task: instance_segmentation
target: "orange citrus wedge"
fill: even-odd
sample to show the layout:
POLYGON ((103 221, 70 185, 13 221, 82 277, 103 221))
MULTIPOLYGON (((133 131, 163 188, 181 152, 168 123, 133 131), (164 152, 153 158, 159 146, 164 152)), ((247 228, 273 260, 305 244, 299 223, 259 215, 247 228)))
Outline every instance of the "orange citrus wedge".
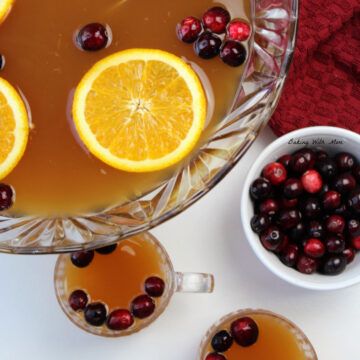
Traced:
POLYGON ((178 162, 191 152, 199 139, 204 126, 206 115, 206 97, 199 78, 189 65, 177 56, 161 50, 139 49, 132 49, 116 53, 98 62, 82 79, 76 90, 73 105, 73 117, 78 134, 91 153, 107 164, 115 168, 130 172, 146 172, 164 169, 178 162))
POLYGON ((27 111, 24 102, 16 90, 5 80, 0 78, 0 179, 2 179, 8 175, 15 167, 23 156, 27 144, 29 131, 29 125, 27 111))
POLYGON ((0 23, 5 19, 11 10, 11 8, 13 4, 14 0, 0 0, 0 23))

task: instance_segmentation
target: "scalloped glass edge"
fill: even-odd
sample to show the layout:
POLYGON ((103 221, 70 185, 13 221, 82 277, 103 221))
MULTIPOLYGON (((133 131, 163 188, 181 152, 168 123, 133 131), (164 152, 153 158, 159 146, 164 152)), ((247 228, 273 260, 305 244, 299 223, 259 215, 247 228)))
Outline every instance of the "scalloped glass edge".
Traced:
POLYGON ((214 129, 212 134, 191 160, 163 184, 148 194, 134 201, 92 215, 64 218, 14 217, 0 216, 0 252, 30 254, 59 253, 89 249, 107 245, 119 240, 150 229, 179 214, 206 194, 233 168, 251 146, 261 130, 267 123, 275 109, 279 99, 290 67, 295 46, 298 17, 298 0, 252 0, 252 46, 240 86, 231 111, 214 129))

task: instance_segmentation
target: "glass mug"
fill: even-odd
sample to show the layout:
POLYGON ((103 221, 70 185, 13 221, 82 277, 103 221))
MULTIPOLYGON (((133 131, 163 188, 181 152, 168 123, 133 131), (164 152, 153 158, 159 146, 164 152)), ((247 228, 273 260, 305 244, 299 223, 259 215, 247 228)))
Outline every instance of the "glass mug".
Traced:
POLYGON ((160 259, 163 279, 166 285, 164 293, 161 297, 157 299, 157 304, 154 313, 150 316, 144 319, 136 319, 133 325, 129 328, 125 330, 117 331, 107 328, 105 324, 99 327, 93 326, 87 323, 82 315, 71 308, 68 301, 69 297, 66 287, 66 264, 69 260, 69 254, 63 254, 59 256, 55 266, 54 275, 54 281, 56 296, 59 303, 62 309, 69 319, 77 326, 87 332, 96 335, 107 337, 118 337, 130 335, 143 329, 155 321, 164 311, 168 305, 172 297, 176 292, 191 293, 211 293, 214 289, 214 278, 212 274, 196 273, 187 273, 175 272, 171 261, 165 249, 157 239, 149 233, 144 233, 140 235, 142 240, 152 243, 158 254, 160 259))
MULTIPOLYGON (((242 309, 229 314, 225 316, 215 323, 207 332, 201 343, 197 360, 204 360, 209 352, 212 352, 211 345, 211 341, 214 335, 222 328, 229 327, 231 323, 237 319, 244 317, 260 316, 268 319, 271 323, 276 322, 282 325, 282 326, 286 332, 290 333, 296 342, 298 349, 301 353, 303 360, 319 360, 313 346, 307 337, 299 327, 284 317, 270 311, 259 309, 255 310, 251 309, 242 309)), ((248 357, 244 356, 244 360, 248 357)), ((264 352, 269 350, 264 349, 264 352)), ((226 352, 224 354, 226 357, 226 352)))

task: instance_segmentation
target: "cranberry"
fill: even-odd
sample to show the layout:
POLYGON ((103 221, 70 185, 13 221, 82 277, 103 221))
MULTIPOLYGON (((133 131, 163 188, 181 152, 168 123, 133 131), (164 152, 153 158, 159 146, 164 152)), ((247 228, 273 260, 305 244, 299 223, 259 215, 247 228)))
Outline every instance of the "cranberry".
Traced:
POLYGON ((321 240, 314 238, 312 238, 305 241, 304 250, 305 254, 313 258, 318 258, 322 257, 325 253, 325 249, 326 250, 324 245, 321 240))
POLYGON ((334 185, 335 190, 343 194, 349 193, 350 191, 354 190, 356 186, 356 182, 354 177, 349 173, 345 173, 340 175, 335 178, 334 185))
POLYGON ((273 199, 270 198, 263 201, 259 206, 259 211, 264 214, 271 216, 274 216, 279 210, 279 204, 277 200, 273 199))
POLYGON ((310 163, 308 159, 301 153, 297 153, 293 155, 290 166, 291 166, 292 171, 293 171, 296 173, 301 174, 308 170, 310 167, 310 163))
POLYGON ((76 252, 72 254, 71 255, 71 261, 73 265, 79 268, 83 268, 88 266, 92 261, 94 257, 94 251, 79 251, 81 252, 76 252))
POLYGON ((290 210, 285 209, 287 210, 281 210, 278 217, 278 222, 281 228, 287 230, 296 226, 301 220, 301 214, 298 210, 294 209, 288 209, 290 210))
POLYGON ((97 51, 103 49, 108 45, 109 39, 109 35, 106 26, 98 23, 92 23, 83 27, 79 32, 77 36, 77 41, 79 45, 83 50, 90 51, 97 51))
POLYGON ((281 253, 280 255, 280 259, 282 262, 284 264, 289 267, 295 267, 296 264, 298 259, 299 253, 299 248, 297 245, 293 244, 288 244, 281 253))
POLYGON ((233 67, 237 67, 241 65, 245 62, 247 54, 247 52, 244 46, 240 43, 236 41, 230 40, 229 40, 225 42, 220 51, 220 57, 224 63, 228 65, 233 67))
POLYGON ((84 312, 86 322, 94 326, 101 326, 105 323, 107 316, 107 311, 106 307, 103 303, 99 302, 89 304, 85 309, 84 312))
POLYGON ((280 204, 282 208, 291 209, 291 208, 295 208, 298 204, 298 202, 299 202, 297 198, 289 199, 282 197, 280 201, 280 204))
POLYGON ((358 165, 356 165, 353 170, 353 175, 358 182, 360 183, 360 164, 358 165))
POLYGON ((350 193, 348 201, 348 205, 350 209, 351 209, 356 213, 360 215, 360 189, 358 188, 350 193))
POLYGON ((243 21, 239 19, 235 19, 230 22, 227 28, 227 37, 232 40, 239 41, 245 41, 249 38, 251 31, 250 25, 244 21, 243 21))
POLYGON ((309 237, 314 238, 320 238, 324 237, 325 233, 323 225, 318 221, 310 221, 308 228, 308 233, 309 237))
POLYGON ((250 346, 256 343, 259 335, 259 331, 258 326, 252 318, 248 317, 244 317, 234 321, 231 325, 231 334, 237 344, 241 346, 246 347, 250 346))
POLYGON ((4 55, 0 54, 0 71, 4 69, 6 61, 6 60, 4 55))
POLYGON ((230 21, 231 17, 228 11, 225 9, 221 7, 213 7, 206 11, 203 16, 203 21, 204 27, 217 34, 220 34, 225 33, 227 25, 230 21))
POLYGON ((321 272, 326 275, 337 275, 341 273, 345 270, 347 263, 346 257, 342 255, 336 255, 329 257, 323 264, 321 268, 321 272))
POLYGON ((257 214, 253 216, 251 220, 251 227, 254 232, 258 234, 259 234, 267 230, 271 223, 269 216, 264 214, 257 214))
POLYGON ((303 214, 308 218, 311 219, 315 219, 321 216, 322 212, 322 209, 319 200, 316 198, 308 198, 303 201, 301 205, 303 214))
POLYGON ((263 177, 270 181, 271 184, 276 186, 286 181, 287 176, 287 172, 285 168, 281 163, 277 162, 273 162, 265 166, 262 173, 263 177))
POLYGON ((132 315, 128 310, 124 309, 119 309, 112 311, 109 315, 107 321, 107 327, 112 330, 117 331, 125 330, 129 328, 133 325, 134 321, 134 319, 132 315))
POLYGON ((343 152, 345 153, 340 153, 335 156, 335 160, 340 171, 344 172, 349 171, 350 171, 355 167, 356 163, 357 163, 355 157, 351 154, 347 153, 343 152))
POLYGON ((299 222, 298 224, 289 231, 289 235, 291 240, 296 242, 300 242, 304 237, 306 233, 306 228, 303 222, 299 222))
POLYGON ((350 235, 354 237, 360 235, 360 220, 356 219, 350 219, 347 223, 347 229, 350 235))
POLYGON ((213 353, 211 353, 206 356, 205 360, 226 360, 225 356, 221 355, 223 354, 213 353))
POLYGON ((155 303, 153 299, 147 295, 140 295, 133 300, 131 304, 131 311, 133 315, 137 318, 142 319, 146 318, 153 314, 155 310, 155 303))
POLYGON ((223 352, 227 351, 231 347, 233 343, 233 339, 231 335, 225 330, 221 330, 213 336, 211 343, 212 348, 216 351, 219 352, 223 352))
POLYGON ((323 206, 325 210, 330 210, 338 208, 341 204, 341 194, 335 191, 330 190, 332 191, 327 191, 323 196, 323 206))
POLYGON ((71 308, 75 311, 84 310, 88 302, 88 295, 82 290, 76 290, 71 293, 71 294, 68 301, 71 308))
POLYGON ((260 239, 262 244, 267 250, 274 251, 278 250, 282 245, 285 240, 285 235, 280 231, 278 227, 274 226, 271 226, 261 235, 260 239))
POLYGON ((180 21, 182 22, 177 25, 177 34, 180 40, 186 43, 191 43, 195 42, 198 38, 202 30, 202 25, 200 20, 192 16, 190 16, 180 21))
POLYGON ((303 192, 303 186, 300 180, 295 178, 290 178, 285 182, 283 191, 286 198, 292 199, 294 198, 298 198, 303 192))
POLYGON ((0 211, 2 211, 7 210, 12 207, 13 204, 15 199, 15 193, 13 188, 9 185, 2 183, 0 183, 0 211))
POLYGON ((345 249, 346 245, 344 239, 341 235, 330 235, 326 240, 326 247, 328 252, 334 254, 338 254, 342 253, 345 249))
POLYGON ((360 236, 356 236, 351 239, 351 243, 354 248, 354 249, 359 250, 360 250, 360 236))
POLYGON ((250 192, 251 196, 254 200, 262 200, 267 198, 271 195, 272 189, 272 187, 269 181, 263 178, 257 178, 252 184, 250 188, 250 192))
POLYGON ((318 161, 322 161, 328 158, 329 158, 329 154, 325 151, 320 149, 315 151, 316 159, 318 161))
POLYGON ((353 261, 355 257, 355 253, 354 249, 350 248, 346 248, 342 253, 343 256, 345 256, 347 263, 348 264, 349 264, 353 261))
POLYGON ((299 150, 294 154, 299 154, 304 156, 305 157, 309 164, 309 168, 313 168, 315 163, 317 159, 316 152, 309 148, 303 148, 299 150))
POLYGON ((145 284, 145 290, 148 295, 154 297, 160 297, 163 295, 165 288, 165 283, 161 278, 153 276, 146 279, 145 284))
POLYGON ((318 161, 318 162, 315 166, 316 168, 324 179, 330 180, 334 178, 337 175, 338 171, 336 163, 330 158, 325 158, 325 159, 318 161))
POLYGON ((316 259, 303 255, 299 257, 299 259, 296 266, 298 270, 299 271, 304 274, 309 274, 315 273, 318 267, 318 263, 316 259))
POLYGON ((210 59, 215 57, 220 54, 220 49, 222 42, 222 40, 217 36, 207 31, 205 31, 205 32, 201 34, 195 43, 194 49, 195 49, 196 54, 200 57, 204 59, 210 59))
POLYGON ((317 193, 321 190, 323 185, 323 181, 320 174, 315 170, 308 170, 303 174, 301 179, 304 189, 309 193, 313 194, 317 193))
POLYGON ((94 250, 99 254, 103 255, 107 255, 112 253, 116 250, 117 246, 117 244, 112 244, 114 245, 111 245, 94 250))
POLYGON ((342 216, 336 215, 331 215, 326 221, 325 227, 328 232, 334 233, 336 234, 343 233, 345 226, 345 220, 342 216))

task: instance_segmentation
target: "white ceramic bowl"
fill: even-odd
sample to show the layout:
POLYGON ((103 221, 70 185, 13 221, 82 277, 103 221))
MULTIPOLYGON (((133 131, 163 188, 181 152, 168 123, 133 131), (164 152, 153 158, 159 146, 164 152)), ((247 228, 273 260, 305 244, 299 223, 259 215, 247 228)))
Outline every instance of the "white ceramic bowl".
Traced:
POLYGON ((296 286, 316 290, 331 290, 343 288, 353 285, 360 282, 360 253, 356 256, 354 262, 350 264, 342 274, 334 276, 327 276, 319 274, 306 275, 286 266, 272 253, 266 250, 262 245, 257 234, 252 231, 250 224, 251 219, 254 214, 253 204, 249 194, 249 189, 252 182, 255 178, 259 177, 264 166, 270 162, 274 161, 282 155, 293 152, 301 148, 306 146, 325 149, 331 154, 344 151, 349 152, 357 156, 360 162, 360 135, 350 131, 334 127, 312 127, 301 129, 285 135, 279 138, 268 146, 259 156, 248 172, 243 190, 241 201, 241 217, 246 236, 252 248, 257 256, 264 265, 277 276, 290 283, 296 286))

